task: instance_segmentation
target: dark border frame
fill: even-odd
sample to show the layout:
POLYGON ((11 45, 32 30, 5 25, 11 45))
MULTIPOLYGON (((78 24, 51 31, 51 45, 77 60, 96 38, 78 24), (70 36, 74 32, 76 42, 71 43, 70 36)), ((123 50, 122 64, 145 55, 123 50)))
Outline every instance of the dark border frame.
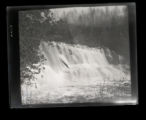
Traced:
POLYGON ((52 5, 32 6, 8 6, 7 9, 7 43, 8 64, 8 68, 9 88, 9 106, 12 108, 39 108, 58 107, 74 107, 93 106, 103 106, 132 105, 137 105, 138 103, 138 87, 137 58, 137 42, 136 37, 137 39, 136 32, 136 3, 110 3, 106 4, 88 4, 60 5, 52 5), (110 6, 117 5, 127 5, 128 7, 129 21, 129 32, 130 52, 130 56, 131 70, 132 96, 131 101, 135 101, 134 103, 129 101, 125 103, 118 103, 115 101, 111 101, 104 103, 83 103, 55 104, 47 104, 27 105, 23 105, 21 104, 20 85, 20 66, 19 47, 19 39, 18 16, 18 12, 21 10, 25 10, 44 9, 56 8, 67 7, 71 7, 100 6, 110 6))

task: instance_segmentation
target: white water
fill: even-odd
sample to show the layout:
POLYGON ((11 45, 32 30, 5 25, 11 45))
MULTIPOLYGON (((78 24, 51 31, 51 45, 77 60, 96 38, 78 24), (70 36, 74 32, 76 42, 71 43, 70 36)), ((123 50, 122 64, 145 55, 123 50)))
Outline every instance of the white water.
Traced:
MULTIPOLYGON (((86 46, 80 45, 71 45, 63 43, 53 42, 41 42, 40 46, 40 50, 41 54, 43 54, 46 59, 43 63, 39 63, 41 64, 41 70, 40 74, 34 74, 35 81, 34 82, 36 87, 32 86, 28 87, 26 84, 22 85, 22 92, 23 94, 22 99, 23 103, 30 103, 27 101, 28 95, 32 99, 36 98, 39 102, 43 102, 41 101, 47 99, 48 95, 52 95, 54 100, 56 95, 56 97, 75 94, 86 94, 85 91, 77 91, 74 93, 73 89, 69 91, 65 89, 61 89, 66 87, 67 86, 75 86, 73 87, 82 86, 94 86, 103 83, 112 84, 113 82, 117 82, 121 80, 129 81, 130 79, 130 73, 125 71, 124 67, 121 65, 115 65, 109 64, 105 54, 104 49, 100 48, 90 48, 86 46)), ((111 52, 108 52, 108 56, 112 57, 110 53, 111 52)))

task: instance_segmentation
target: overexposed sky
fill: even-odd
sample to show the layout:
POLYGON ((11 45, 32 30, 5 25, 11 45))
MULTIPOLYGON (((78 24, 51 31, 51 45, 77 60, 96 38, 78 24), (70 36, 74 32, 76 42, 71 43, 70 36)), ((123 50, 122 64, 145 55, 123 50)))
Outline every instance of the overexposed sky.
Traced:
POLYGON ((103 10, 101 11, 105 12, 107 7, 108 11, 112 12, 114 10, 116 9, 114 8, 118 9, 118 15, 120 16, 124 15, 123 8, 127 7, 125 6, 99 6, 97 7, 75 7, 61 8, 51 9, 51 10, 53 13, 56 19, 56 20, 60 20, 58 19, 65 17, 63 16, 71 12, 72 11, 76 11, 76 16, 78 16, 83 13, 88 13, 89 12, 89 8, 95 8, 95 10, 103 10))

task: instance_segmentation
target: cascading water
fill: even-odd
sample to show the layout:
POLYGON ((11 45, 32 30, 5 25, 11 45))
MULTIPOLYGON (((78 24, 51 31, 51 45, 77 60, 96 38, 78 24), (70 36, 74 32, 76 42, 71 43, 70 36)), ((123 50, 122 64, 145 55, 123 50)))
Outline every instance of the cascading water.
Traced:
MULTIPOLYGON (((25 85, 22 85, 22 91, 24 98, 23 96, 22 102, 28 104, 33 102, 29 102, 26 99, 28 95, 28 94, 33 97, 30 99, 34 99, 33 104, 36 99, 35 103, 39 103, 43 101, 46 103, 50 102, 57 102, 56 99, 61 100, 62 97, 62 102, 69 102, 69 100, 63 100, 62 96, 63 97, 68 96, 73 96, 82 95, 87 93, 89 95, 94 94, 95 90, 90 91, 89 86, 95 87, 97 85, 101 85, 101 83, 112 84, 116 82, 118 83, 118 82, 122 80, 125 81, 130 81, 130 73, 126 71, 122 65, 114 65, 109 63, 106 56, 105 51, 103 48, 90 48, 86 46, 80 45, 72 45, 59 42, 41 42, 40 46, 39 46, 41 54, 43 54, 46 59, 42 64, 41 62, 41 68, 43 68, 39 74, 34 74, 35 82, 38 88, 30 87, 28 93, 24 92, 26 87, 25 85), (80 86, 79 90, 77 87, 80 86)), ((110 52, 108 52, 108 56, 112 57, 109 49, 106 49, 110 52)), ((73 99, 70 101, 74 101, 73 99)))

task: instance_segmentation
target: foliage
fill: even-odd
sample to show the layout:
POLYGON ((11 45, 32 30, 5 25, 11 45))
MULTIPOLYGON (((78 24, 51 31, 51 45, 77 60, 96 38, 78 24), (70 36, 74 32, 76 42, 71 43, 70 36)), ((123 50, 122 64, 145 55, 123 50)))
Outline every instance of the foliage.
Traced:
POLYGON ((66 40, 70 39, 70 38, 66 24, 62 21, 55 21, 53 14, 50 10, 33 10, 29 11, 21 11, 19 14, 19 28, 20 34, 19 32, 20 40, 20 70, 21 71, 22 83, 25 78, 30 79, 32 78, 31 70, 30 72, 27 68, 27 66, 35 67, 34 64, 36 64, 42 60, 44 59, 42 55, 41 57, 38 53, 40 43, 42 40, 45 41, 54 41, 58 40, 62 41, 66 39, 66 40), (23 71, 27 71, 31 73, 29 75, 24 73, 23 71))

